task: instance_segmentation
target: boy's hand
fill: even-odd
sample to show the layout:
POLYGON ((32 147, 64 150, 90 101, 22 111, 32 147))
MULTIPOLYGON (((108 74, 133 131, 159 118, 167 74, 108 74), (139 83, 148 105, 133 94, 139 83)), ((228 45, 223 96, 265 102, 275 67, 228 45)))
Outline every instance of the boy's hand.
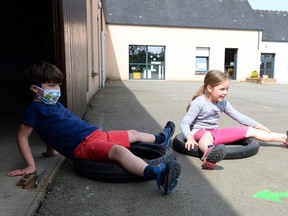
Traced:
POLYGON ((27 166, 26 168, 22 169, 15 170, 8 173, 7 175, 11 177, 16 176, 22 176, 33 173, 36 171, 35 167, 31 166, 27 166))

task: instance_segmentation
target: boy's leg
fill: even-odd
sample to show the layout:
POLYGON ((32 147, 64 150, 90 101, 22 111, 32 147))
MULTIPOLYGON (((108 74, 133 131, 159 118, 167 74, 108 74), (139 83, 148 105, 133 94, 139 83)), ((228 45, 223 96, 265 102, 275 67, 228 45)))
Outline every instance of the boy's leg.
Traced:
POLYGON ((180 175, 181 171, 181 167, 179 163, 175 160, 174 160, 167 162, 167 166, 162 163, 158 164, 155 168, 154 166, 153 172, 156 173, 156 179, 158 188, 159 190, 161 186, 164 189, 165 193, 166 194, 167 194, 173 190, 177 185, 178 183, 178 179, 180 175))
POLYGON ((144 176, 144 170, 147 165, 147 163, 143 160, 135 155, 128 149, 124 147, 118 145, 114 145, 111 149, 108 154, 108 158, 112 161, 116 161, 117 162, 124 168, 129 172, 139 176, 144 176))
MULTIPOLYGON (((95 160, 105 162, 114 161, 118 162, 121 166, 129 172, 134 174, 140 176, 150 179, 154 179, 158 176, 159 172, 154 172, 154 168, 149 165, 143 160, 135 155, 128 149, 130 145, 127 131, 114 131, 104 132, 98 129, 89 136, 75 149, 74 154, 75 158, 82 158, 88 160, 95 160), (115 144, 117 139, 120 144, 121 145, 115 144), (146 172, 144 177, 144 169, 146 172)), ((166 193, 170 192, 174 188, 176 187, 181 170, 181 168, 178 162, 171 162, 170 165, 167 165, 168 169, 163 169, 160 173, 161 178, 158 177, 158 184, 163 187, 166 193)))
POLYGON ((47 145, 46 146, 46 151, 41 153, 43 154, 42 155, 45 157, 50 157, 57 156, 59 153, 58 152, 47 145))
POLYGON ((165 191, 166 194, 173 190, 176 187, 181 170, 180 164, 176 161, 170 161, 167 165, 161 164, 155 167, 153 167, 140 158, 136 156, 124 147, 118 145, 114 145, 111 149, 108 155, 109 159, 117 162, 127 171, 136 175, 144 177, 148 179, 156 179, 157 181, 158 188, 162 187, 165 191))
POLYGON ((175 125, 172 121, 168 121, 165 126, 162 132, 159 133, 154 135, 152 134, 145 133, 136 131, 137 130, 128 130, 129 141, 130 143, 137 142, 150 142, 164 145, 165 146, 170 147, 171 145, 171 139, 175 131, 175 125))
MULTIPOLYGON (((175 131, 175 127, 176 129, 174 122, 170 121, 168 121, 165 126, 163 130, 164 131, 159 134, 164 134, 165 138, 165 141, 163 142, 160 141, 160 145, 161 144, 167 147, 171 147, 172 139, 172 137, 175 131)), ((156 138, 155 142, 158 143, 156 142, 157 140, 157 136, 156 134, 156 138)))

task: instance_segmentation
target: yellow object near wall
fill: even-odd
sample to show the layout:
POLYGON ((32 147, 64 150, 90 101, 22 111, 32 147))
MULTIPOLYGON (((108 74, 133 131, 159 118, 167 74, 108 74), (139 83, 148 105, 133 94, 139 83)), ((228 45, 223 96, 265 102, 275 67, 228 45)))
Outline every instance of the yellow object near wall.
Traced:
POLYGON ((133 75, 133 79, 141 79, 141 72, 134 72, 133 75))

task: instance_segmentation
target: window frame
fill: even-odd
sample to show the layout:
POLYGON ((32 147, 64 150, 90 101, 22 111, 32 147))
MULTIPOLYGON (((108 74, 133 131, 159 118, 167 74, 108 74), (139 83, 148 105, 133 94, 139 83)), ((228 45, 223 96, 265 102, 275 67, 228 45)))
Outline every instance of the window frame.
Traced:
POLYGON ((196 56, 195 69, 195 74, 206 74, 209 70, 209 57, 205 56, 196 56), (205 64, 205 70, 204 68, 202 69, 198 69, 200 68, 196 66, 200 63, 203 64, 205 64), (205 59, 205 62, 197 62, 199 61, 196 61, 201 59, 205 59))
POLYGON ((129 44, 129 76, 129 80, 165 80, 165 58, 166 46, 160 45, 141 45, 129 44), (143 59, 145 58, 145 62, 134 62, 133 60, 131 64, 131 57, 133 54, 133 52, 131 56, 131 48, 137 49, 137 47, 141 48, 140 51, 142 51, 142 55, 144 54, 143 51, 145 52, 145 57, 143 59), (152 52, 153 48, 153 47, 162 51, 158 52, 152 52))
POLYGON ((195 74, 198 75, 205 75, 209 70, 209 63, 210 51, 210 47, 196 47, 195 64, 195 74), (201 64, 201 67, 198 66, 201 64))

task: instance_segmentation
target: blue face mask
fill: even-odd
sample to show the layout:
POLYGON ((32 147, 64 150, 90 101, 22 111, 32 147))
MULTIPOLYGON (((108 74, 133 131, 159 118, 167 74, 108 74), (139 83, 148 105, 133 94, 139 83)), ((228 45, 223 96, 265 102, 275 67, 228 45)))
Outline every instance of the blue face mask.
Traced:
POLYGON ((43 89, 37 86, 34 86, 37 88, 42 91, 43 91, 43 95, 41 95, 37 93, 38 98, 43 102, 46 104, 53 105, 55 105, 60 97, 61 95, 61 94, 60 90, 47 89, 43 89))

